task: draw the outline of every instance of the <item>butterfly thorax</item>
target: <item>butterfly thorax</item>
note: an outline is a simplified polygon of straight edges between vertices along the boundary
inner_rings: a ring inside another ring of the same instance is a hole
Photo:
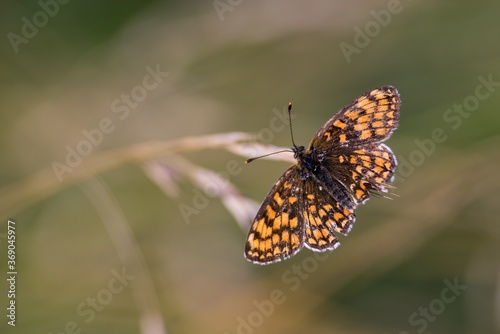
[[[297,160],[298,174],[303,181],[311,179],[318,185],[320,189],[325,189],[336,201],[349,208],[355,207],[355,203],[347,192],[347,188],[340,175],[335,175],[325,166],[325,156],[313,148],[306,149],[304,146],[301,146],[293,148],[294,156]]]
[[[309,172],[314,174],[318,173],[321,166],[322,159],[318,156],[317,152],[313,149],[307,149],[303,146],[293,148],[294,154],[294,158],[297,159],[299,169],[305,169]]]

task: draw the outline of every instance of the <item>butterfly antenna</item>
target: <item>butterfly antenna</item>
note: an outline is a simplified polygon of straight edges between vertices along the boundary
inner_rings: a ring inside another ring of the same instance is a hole
[[[294,150],[298,149],[294,141],[292,128],[291,115],[292,104],[290,101],[288,104],[288,110],[289,122],[291,138],[294,149],[290,151],[291,150],[283,150],[275,152],[252,158],[246,160],[245,163],[248,164],[257,159],[258,159],[272,155],[285,152],[294,152]]]
[[[296,149],[298,148],[295,143],[294,140],[292,127],[291,112],[292,108],[292,104],[290,101],[288,104],[288,108],[289,124],[291,137],[292,143],[294,147],[294,149]]]
[[[272,155],[285,152],[292,152],[294,151],[286,150],[282,150],[280,151],[274,152],[260,156],[251,158],[246,160],[245,163],[248,164],[257,159],[258,159]]]

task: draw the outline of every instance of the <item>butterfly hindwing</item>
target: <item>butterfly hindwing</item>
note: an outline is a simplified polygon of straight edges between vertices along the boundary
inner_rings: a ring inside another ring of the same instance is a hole
[[[347,235],[351,229],[355,220],[354,209],[348,208],[343,206],[330,195],[328,191],[319,184],[316,183],[314,179],[309,179],[305,182],[304,203],[303,211],[305,227],[305,245],[309,248],[315,251],[333,250],[339,246],[340,244],[335,232]]]
[[[372,192],[377,192],[388,193],[388,184],[393,181],[397,162],[395,157],[389,147],[384,144],[379,144],[375,143],[348,150],[341,150],[338,155],[329,157],[325,161],[325,165],[327,170],[338,178],[343,180],[344,188],[345,186],[356,204],[360,204],[369,199]]]

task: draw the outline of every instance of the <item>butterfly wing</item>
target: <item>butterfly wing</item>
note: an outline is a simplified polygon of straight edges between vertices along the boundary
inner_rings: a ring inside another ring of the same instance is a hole
[[[362,95],[353,101],[332,117],[316,134],[311,142],[310,147],[327,149],[329,147],[356,147],[364,144],[381,142],[389,138],[393,131],[397,128],[398,124],[401,101],[397,90],[391,86],[384,86],[368,92]]]
[[[355,220],[354,209],[342,205],[322,186],[316,183],[314,179],[308,178],[304,185],[303,213],[305,225],[305,246],[315,251],[335,250],[340,244],[335,232],[341,233],[347,235],[351,229]]]
[[[295,254],[305,245],[316,252],[336,249],[340,244],[335,232],[347,235],[355,221],[354,208],[345,207],[341,204],[323,187],[295,165],[287,170],[275,184],[265,199],[254,220],[249,231],[245,248],[245,256],[249,261],[259,264],[268,264],[289,258]]]
[[[302,179],[298,173],[297,165],[293,165],[282,175],[274,185],[262,204],[250,228],[247,238],[244,255],[249,261],[259,264],[267,264],[272,263],[289,258],[298,252],[304,246],[304,228],[303,211],[299,208],[302,206],[303,190],[303,183]]]
[[[387,183],[392,182],[397,164],[396,159],[390,148],[380,143],[389,138],[398,125],[399,113],[401,102],[397,90],[391,86],[384,86],[366,93],[356,99],[331,118],[315,135],[308,149],[308,153],[317,156],[321,161],[322,165],[334,179],[338,180],[351,195],[353,201],[357,204],[363,203],[370,198],[370,192],[387,192]]]

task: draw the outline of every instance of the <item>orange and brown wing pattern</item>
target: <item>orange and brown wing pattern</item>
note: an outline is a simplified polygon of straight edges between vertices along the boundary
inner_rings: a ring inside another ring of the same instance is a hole
[[[335,250],[340,244],[335,232],[347,235],[351,229],[355,220],[354,209],[341,206],[325,189],[309,181],[305,183],[304,206],[305,243],[306,247],[315,251]]]
[[[335,115],[320,129],[311,142],[308,151],[321,152],[325,157],[323,162],[326,168],[336,180],[342,183],[356,204],[365,203],[370,197],[371,192],[387,192],[387,183],[392,182],[397,164],[396,158],[388,146],[380,143],[388,139],[398,125],[401,101],[397,90],[391,86],[384,86],[363,94],[345,107]]]
[[[386,140],[397,127],[399,118],[399,113],[401,102],[398,92],[393,86],[384,86],[368,92],[359,97],[346,106],[329,120],[317,133],[311,143],[309,149],[313,147],[324,149],[343,146],[359,145],[372,142],[380,142]]]
[[[259,264],[267,264],[279,261],[291,257],[303,247],[304,241],[304,229],[303,214],[300,209],[302,198],[303,187],[297,171],[297,166],[293,165],[279,179],[266,197],[253,222],[248,233],[246,242],[244,255],[249,261]]]
[[[343,179],[353,197],[357,204],[363,203],[370,198],[370,192],[376,191],[386,193],[388,192],[388,184],[393,181],[397,164],[396,158],[389,147],[384,144],[377,143],[359,147],[341,154],[337,158],[336,163],[344,168],[336,168],[337,172],[343,175]]]

